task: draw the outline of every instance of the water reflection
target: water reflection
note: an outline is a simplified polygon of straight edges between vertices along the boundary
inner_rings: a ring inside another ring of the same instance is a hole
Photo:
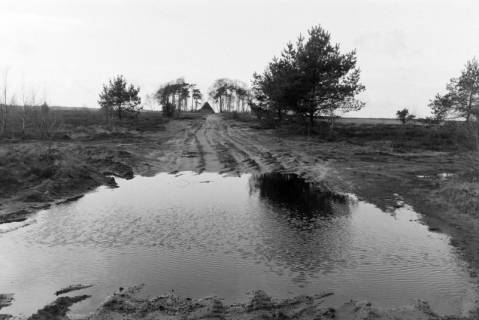
[[[335,206],[339,204],[345,204],[347,199],[345,196],[328,191],[322,190],[316,185],[306,181],[296,174],[288,173],[280,173],[274,172],[262,174],[253,175],[250,180],[250,192],[258,192],[261,200],[266,201],[272,206],[286,209],[289,213],[306,218],[311,218],[318,215],[323,216],[327,216],[332,214],[336,211]]]
[[[349,215],[350,209],[347,197],[323,190],[318,186],[294,174],[268,173],[251,176],[249,183],[251,195],[256,195],[260,201],[259,205],[258,236],[261,240],[255,244],[255,259],[269,265],[272,271],[281,274],[285,272],[291,274],[294,281],[302,287],[307,284],[307,279],[314,276],[319,272],[326,274],[333,271],[340,263],[344,268],[355,261],[345,258],[346,249],[350,244],[351,239],[348,230],[350,223]]]
[[[417,215],[406,208],[399,209],[395,218],[364,202],[351,203],[349,199],[326,193],[296,176],[271,174],[259,176],[226,177],[219,174],[186,172],[179,175],[160,174],[154,177],[140,177],[130,180],[119,180],[119,189],[101,188],[76,202],[54,207],[36,217],[37,223],[0,235],[0,286],[4,292],[15,292],[15,303],[1,312],[32,312],[54,299],[53,292],[74,283],[91,283],[96,285],[85,293],[92,294],[91,299],[74,307],[77,313],[91,312],[109,294],[118,287],[146,283],[149,294],[162,294],[173,288],[177,293],[194,297],[201,297],[216,294],[231,302],[244,298],[244,294],[252,289],[263,289],[275,296],[286,297],[296,294],[313,294],[323,290],[335,291],[337,297],[365,299],[387,306],[404,305],[417,298],[429,300],[436,309],[457,312],[463,310],[464,302],[470,295],[471,283],[444,235],[429,232],[426,227],[416,222]]]

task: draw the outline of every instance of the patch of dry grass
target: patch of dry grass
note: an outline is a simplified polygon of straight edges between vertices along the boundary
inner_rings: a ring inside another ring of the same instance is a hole
[[[161,112],[155,111],[143,111],[139,113],[137,117],[120,120],[116,119],[108,125],[103,112],[99,109],[85,108],[72,108],[50,107],[47,112],[42,112],[41,107],[29,107],[25,109],[19,106],[9,106],[9,112],[7,130],[0,139],[18,139],[65,140],[70,139],[72,134],[84,132],[86,134],[99,130],[108,131],[142,131],[162,130],[165,124],[168,120],[162,116]]]

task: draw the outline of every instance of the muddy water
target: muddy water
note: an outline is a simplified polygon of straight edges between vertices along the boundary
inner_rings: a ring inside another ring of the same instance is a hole
[[[78,292],[91,294],[92,298],[75,305],[72,316],[86,315],[102,302],[107,295],[119,288],[142,283],[146,284],[145,294],[161,294],[173,290],[178,294],[196,297],[219,295],[229,302],[242,301],[251,289],[262,289],[277,297],[332,291],[336,294],[329,299],[332,304],[351,299],[365,299],[387,307],[408,304],[419,298],[427,300],[438,313],[461,314],[470,309],[477,295],[473,282],[445,235],[428,231],[427,227],[417,222],[418,215],[406,206],[388,214],[365,202],[321,192],[295,176],[274,174],[255,176],[228,177],[214,173],[199,174],[184,172],[176,175],[160,174],[154,177],[138,177],[132,180],[119,180],[119,189],[102,187],[77,201],[41,212],[25,226],[12,224],[2,226],[4,232],[0,234],[0,291],[15,293],[15,303],[1,312],[29,314],[55,299],[54,292],[71,284],[94,284],[94,287]]]

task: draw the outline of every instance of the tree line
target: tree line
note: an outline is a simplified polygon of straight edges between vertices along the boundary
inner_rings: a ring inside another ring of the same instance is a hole
[[[206,95],[219,112],[254,112],[259,118],[266,117],[280,123],[288,116],[300,119],[309,130],[313,127],[317,118],[329,119],[331,128],[338,113],[360,110],[366,105],[355,97],[366,88],[360,83],[360,71],[357,65],[356,51],[341,52],[339,44],[334,44],[329,33],[320,26],[315,26],[308,30],[307,36],[300,35],[294,43],[289,42],[278,57],[274,57],[266,66],[262,73],[253,73],[251,87],[240,81],[224,78],[216,79]],[[479,120],[479,61],[474,58],[467,63],[459,76],[451,79],[446,87],[446,93],[436,95],[429,103],[432,115],[432,120],[437,122],[450,119],[463,119],[467,122]],[[8,71],[4,75],[4,83],[0,97],[0,134],[5,134],[13,117],[20,120],[23,135],[31,120],[39,130],[48,132],[51,121],[46,103],[37,104],[34,93],[28,98],[23,90],[20,104],[13,95],[11,103],[7,103],[8,83]],[[115,77],[102,87],[98,102],[110,124],[114,116],[120,120],[126,117],[136,117],[143,108],[139,94],[140,88],[128,83],[124,77],[120,75]],[[171,117],[177,116],[186,111],[197,111],[205,97],[196,84],[187,82],[182,77],[162,85],[153,93],[153,99],[160,105],[165,116]],[[395,114],[404,123],[414,120],[408,109],[404,108]]]
[[[219,112],[239,112],[252,111],[258,115],[266,115],[273,118],[280,123],[286,113],[300,117],[309,128],[313,126],[315,118],[319,116],[325,116],[332,120],[336,117],[336,111],[346,112],[363,108],[364,103],[356,99],[357,95],[366,88],[360,83],[360,71],[357,67],[356,51],[341,53],[339,45],[331,43],[331,35],[320,26],[315,26],[308,31],[307,38],[300,35],[295,43],[288,43],[285,49],[267,65],[263,73],[254,73],[251,89],[245,84],[240,81],[225,78],[217,79],[209,89],[208,96],[216,106]],[[155,99],[162,108],[164,114],[169,117],[177,116],[183,111],[196,111],[203,96],[194,84],[186,82],[182,77],[162,85],[154,94]],[[109,84],[110,92],[106,86],[99,102],[102,107],[112,105],[112,99],[106,99],[110,93],[119,96],[115,91],[116,81]],[[125,106],[118,102],[114,105],[120,118],[123,111],[134,108],[137,100],[132,104],[127,102]],[[134,95],[134,88],[130,87],[126,92],[124,96]],[[125,83],[119,83],[117,87],[124,87]],[[187,102],[192,98],[191,105]]]
[[[300,35],[295,43],[288,43],[279,56],[272,59],[262,73],[254,73],[250,88],[243,82],[226,78],[217,79],[209,89],[208,96],[219,112],[253,112],[260,117],[266,116],[280,123],[286,114],[299,117],[310,130],[313,126],[317,117],[328,118],[332,126],[339,112],[343,113],[362,109],[366,105],[355,97],[366,88],[360,83],[360,71],[357,65],[356,51],[341,53],[339,45],[331,43],[331,35],[319,25],[309,29],[306,37]],[[429,103],[432,115],[428,121],[433,122],[454,119],[463,119],[467,122],[479,119],[479,61],[474,58],[467,63],[459,76],[451,79],[447,85],[445,94],[437,94]],[[162,85],[154,94],[154,98],[162,108],[163,112],[166,116],[177,116],[183,111],[196,111],[204,96],[195,84],[186,82],[182,77]],[[127,88],[126,82],[122,76],[118,76],[102,89],[99,103],[109,116],[114,113],[121,119],[123,113],[134,113],[139,111],[141,100],[138,96],[139,89],[131,85]],[[415,116],[406,108],[396,111],[396,116],[403,124],[415,120]]]
[[[225,78],[221,78],[216,80],[213,84],[209,91],[209,96],[219,108],[219,112],[245,112],[249,110],[249,102],[251,99],[251,95],[247,85],[242,82],[238,80],[233,80]]]
[[[196,86],[196,84],[186,82],[183,78],[178,78],[177,80],[169,82],[161,86],[156,92],[154,96],[157,101],[162,107],[163,112],[167,117],[178,116],[183,111],[196,111],[203,97],[203,95],[200,90]],[[188,103],[190,96],[191,98],[191,104]]]
[[[155,92],[154,97],[162,109],[165,115],[171,117],[179,114],[183,111],[198,111],[198,108],[204,97],[200,90],[194,84],[186,82],[183,78],[178,78],[177,80],[171,81],[164,84]],[[245,112],[249,110],[250,92],[246,84],[238,80],[234,80],[226,78],[220,78],[215,81],[208,92],[208,96],[211,100],[212,104],[216,106],[219,112]],[[191,96],[191,104],[189,99]]]
[[[98,102],[110,122],[115,114],[119,120],[126,116],[135,116],[142,110],[141,101],[139,94],[140,88],[127,83],[124,77],[120,75],[114,78],[104,85],[99,97]],[[158,88],[153,95],[153,99],[161,106],[163,114],[168,117],[177,117],[183,112],[191,111],[194,112],[199,110],[199,106],[204,97],[203,94],[196,84],[187,82],[184,78],[180,78],[165,83]],[[238,80],[233,80],[225,78],[215,80],[208,93],[208,96],[220,112],[244,112],[249,111],[251,96],[250,91],[246,84]]]

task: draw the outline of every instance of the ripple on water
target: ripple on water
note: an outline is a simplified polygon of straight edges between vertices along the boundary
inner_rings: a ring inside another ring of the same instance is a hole
[[[37,223],[0,235],[0,269],[0,286],[9,292],[15,292],[17,301],[4,312],[30,312],[53,299],[48,295],[72,283],[96,283],[88,292],[93,298],[74,307],[78,313],[91,311],[105,296],[120,286],[147,283],[147,292],[159,294],[174,288],[177,293],[196,297],[217,294],[229,301],[241,299],[248,290],[261,289],[280,297],[296,294],[312,294],[326,290],[333,290],[339,299],[367,299],[386,306],[407,304],[418,298],[429,300],[437,311],[447,313],[461,313],[476,295],[472,282],[446,236],[428,231],[426,227],[416,222],[418,215],[406,206],[395,211],[393,215],[383,212],[374,206],[353,198],[324,192],[294,175],[267,174],[254,176],[226,177],[213,173],[184,172],[176,175],[160,174],[154,177],[138,177],[132,180],[119,180],[120,188],[112,189],[102,187],[77,201],[49,209],[36,216]]]

